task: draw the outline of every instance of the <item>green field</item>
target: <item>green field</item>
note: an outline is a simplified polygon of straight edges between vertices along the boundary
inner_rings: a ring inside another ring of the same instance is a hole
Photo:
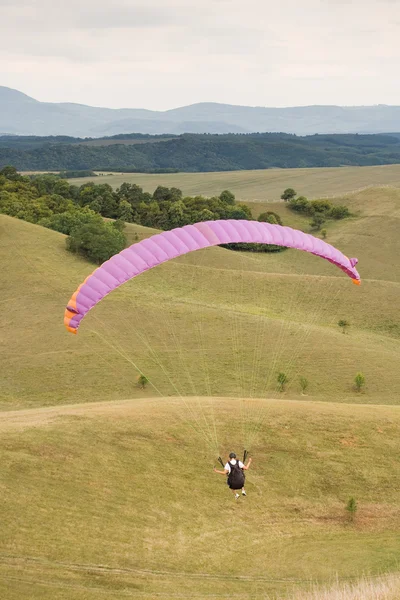
[[[240,201],[275,201],[279,199],[283,190],[288,187],[292,187],[300,194],[305,195],[311,199],[315,198],[340,195],[359,190],[372,186],[389,186],[400,187],[400,165],[386,165],[384,166],[327,168],[287,169],[277,169],[242,171],[201,173],[151,174],[114,173],[110,174],[104,173],[101,177],[93,178],[96,183],[108,183],[115,188],[119,187],[123,182],[135,183],[141,186],[145,191],[152,192],[160,185],[181,188],[185,195],[202,195],[209,196],[218,195],[225,189],[231,190]],[[79,178],[79,185],[91,180],[91,178]],[[78,183],[75,179],[69,183]]]
[[[329,224],[327,240],[351,256],[358,256],[363,283],[360,289],[332,265],[305,253],[290,250],[277,254],[236,253],[220,248],[193,253],[150,271],[109,295],[85,319],[76,337],[65,332],[62,322],[64,307],[74,289],[94,267],[66,252],[64,235],[0,215],[1,297],[0,333],[0,450],[1,470],[0,597],[10,599],[178,598],[291,598],[293,589],[305,596],[311,581],[326,586],[337,576],[346,583],[358,577],[397,571],[399,551],[400,427],[400,240],[399,236],[400,190],[383,186],[336,199],[351,206],[353,218]],[[232,448],[239,452],[249,443],[254,460],[248,475],[248,497],[235,504],[222,478],[211,471],[219,452],[224,457]],[[307,221],[292,215],[282,202],[275,205],[287,225],[307,227]],[[352,495],[360,505],[354,523],[350,523],[344,506]],[[276,374],[282,369],[290,378],[286,392],[276,392]],[[368,380],[364,393],[355,392],[352,379],[361,370]],[[152,231],[130,224],[127,237],[146,237]],[[135,383],[141,370],[152,382],[143,392]],[[309,379],[307,396],[300,395],[299,376]],[[343,317],[351,323],[345,336],[336,324]]]

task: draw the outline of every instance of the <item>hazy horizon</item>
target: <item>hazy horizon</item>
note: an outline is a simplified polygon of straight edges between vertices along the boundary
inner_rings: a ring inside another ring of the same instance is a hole
[[[299,108],[316,107],[320,106],[325,107],[334,106],[338,106],[342,108],[357,108],[379,106],[395,107],[400,106],[400,97],[399,100],[399,104],[393,104],[379,103],[368,105],[369,104],[357,105],[344,105],[322,104],[317,105],[315,104],[292,105],[276,106],[249,105],[230,103],[222,103],[211,100],[207,100],[199,102],[194,102],[188,105],[171,106],[164,109],[147,109],[147,107],[141,106],[124,106],[108,107],[103,105],[97,104],[86,105],[94,108],[108,108],[117,110],[120,109],[137,109],[152,110],[162,112],[168,112],[166,111],[182,108],[189,106],[199,104],[224,104],[238,107],[255,108],[270,108],[272,109],[277,108],[281,109],[288,108]],[[43,100],[43,99],[31,96],[22,89],[18,90],[15,88],[9,88],[28,96],[40,102],[50,102],[47,100]],[[81,105],[85,105],[83,102],[58,101],[57,103],[67,103]],[[0,85],[0,89],[5,87],[9,87]]]

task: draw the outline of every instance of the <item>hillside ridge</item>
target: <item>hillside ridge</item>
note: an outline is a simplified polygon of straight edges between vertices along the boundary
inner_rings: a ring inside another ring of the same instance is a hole
[[[203,102],[161,111],[150,110],[141,108],[126,108],[114,109],[69,102],[59,102],[55,103],[38,101],[17,90],[0,86],[0,132],[21,135],[56,135],[91,136],[98,137],[128,132],[160,134],[165,133],[246,133],[264,131],[294,133],[300,135],[320,133],[376,133],[400,131],[400,106],[381,105],[346,107],[332,105],[298,106],[284,108],[234,105],[211,102]]]

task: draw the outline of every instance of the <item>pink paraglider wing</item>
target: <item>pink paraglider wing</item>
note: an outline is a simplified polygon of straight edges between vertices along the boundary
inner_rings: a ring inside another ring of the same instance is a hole
[[[212,246],[237,242],[271,244],[302,250],[324,258],[341,269],[359,285],[360,277],[355,267],[357,259],[349,259],[333,246],[313,236],[291,228],[263,222],[242,220],[218,220],[197,223],[157,234],[133,245],[108,260],[87,277],[72,296],[65,311],[64,322],[69,332],[76,333],[80,323],[86,313],[109,293],[130,279],[162,263],[189,252]]]

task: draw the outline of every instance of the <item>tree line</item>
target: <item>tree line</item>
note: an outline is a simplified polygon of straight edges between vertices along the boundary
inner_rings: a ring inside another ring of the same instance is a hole
[[[124,233],[125,223],[137,223],[145,226],[163,230],[168,230],[196,222],[220,219],[254,219],[248,205],[236,202],[235,197],[230,191],[226,190],[219,195],[209,198],[202,196],[183,196],[181,189],[158,186],[152,195],[136,184],[124,183],[115,191],[109,184],[86,183],[80,186],[74,185],[56,175],[47,174],[30,177],[19,174],[15,167],[7,166],[0,171],[0,213],[28,221],[55,230],[68,236],[67,243],[68,250],[78,253],[99,264],[103,262],[124,248],[127,242]],[[283,247],[261,244],[230,244],[229,248],[234,250],[273,251],[282,251]],[[282,223],[279,215],[269,211],[259,216],[259,220],[274,223]]]
[[[61,136],[56,138],[32,138],[0,138],[0,168],[12,163],[20,170],[117,170],[139,172],[163,172],[176,171],[197,172],[276,168],[363,166],[400,163],[400,138],[392,135],[316,135],[303,137],[280,133],[262,133],[258,134],[189,134],[161,139],[145,135],[139,144],[134,142],[138,134],[125,136],[127,143],[111,144],[109,138],[103,146],[100,139],[96,145],[72,138],[74,143],[69,143],[69,139]]]
[[[309,200],[304,196],[297,196],[296,191],[292,188],[287,188],[280,197],[287,203],[288,208],[295,212],[312,217],[310,224],[312,230],[320,230],[323,224],[328,220],[340,220],[351,216],[349,209],[344,205],[340,205],[334,204],[330,201],[325,199]],[[326,229],[321,229],[324,239],[326,236]]]

